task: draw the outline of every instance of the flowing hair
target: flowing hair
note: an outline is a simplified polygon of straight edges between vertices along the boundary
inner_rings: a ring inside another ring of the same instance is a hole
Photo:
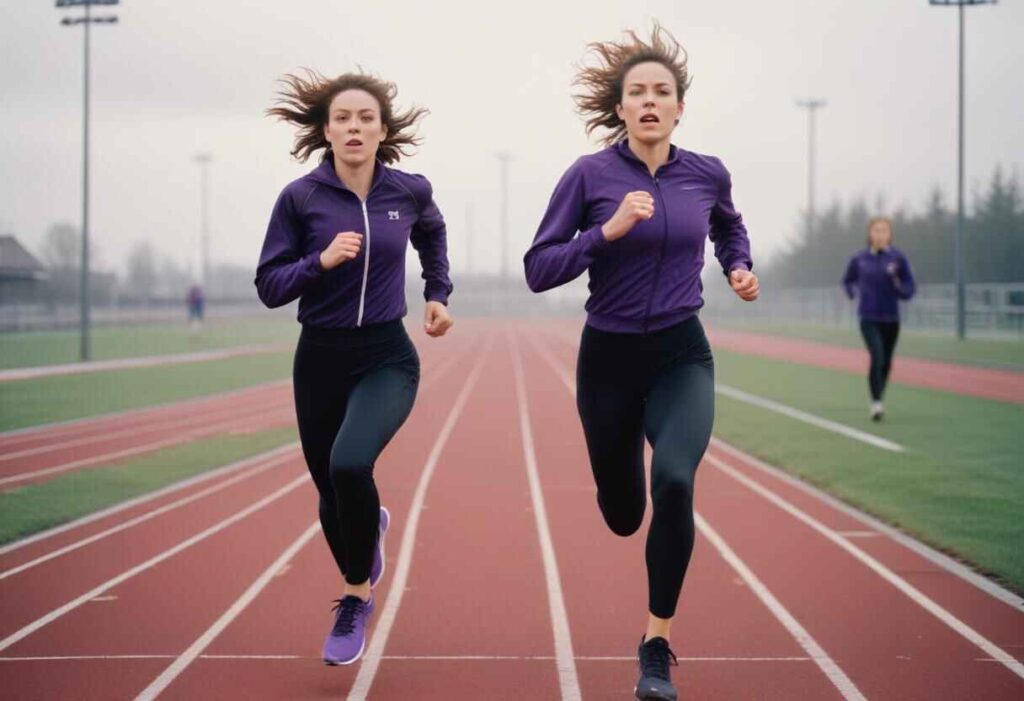
[[[379,105],[381,121],[386,130],[386,137],[379,144],[375,157],[387,164],[397,162],[401,156],[410,156],[405,147],[418,146],[422,140],[410,130],[429,111],[423,108],[413,107],[404,112],[396,112],[393,104],[397,93],[397,86],[365,72],[345,73],[331,80],[311,69],[303,69],[305,75],[287,74],[279,80],[284,86],[277,94],[276,106],[266,110],[267,116],[275,117],[298,127],[291,155],[304,163],[313,152],[323,148],[322,162],[334,157],[331,145],[323,135],[323,127],[328,123],[330,103],[337,94],[352,89],[363,90],[375,98]]]
[[[588,45],[588,51],[598,59],[596,65],[580,65],[573,83],[583,90],[573,96],[579,114],[584,118],[588,136],[601,126],[610,131],[599,140],[607,147],[626,137],[626,127],[616,112],[616,107],[621,103],[625,77],[629,70],[641,63],[656,62],[668,69],[674,78],[678,101],[682,102],[691,81],[687,65],[687,53],[670,32],[655,22],[648,42],[643,41],[633,29],[624,32],[626,39],[621,42],[595,42]]]

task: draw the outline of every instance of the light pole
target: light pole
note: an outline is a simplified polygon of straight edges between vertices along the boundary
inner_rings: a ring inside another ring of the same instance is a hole
[[[815,218],[815,157],[816,123],[816,110],[826,105],[825,99],[815,98],[809,98],[796,101],[797,106],[806,109],[808,113],[808,187],[807,204],[808,209],[807,224],[808,238],[812,238]]]
[[[90,11],[91,6],[116,5],[120,0],[56,0],[56,8],[84,7],[85,16],[72,18],[64,17],[60,23],[65,26],[73,26],[82,24],[84,33],[83,50],[83,149],[82,172],[82,233],[80,287],[80,360],[85,361],[90,359],[89,315],[90,311],[89,280],[89,89],[90,24],[113,24],[117,22],[117,16],[92,17]]]
[[[996,0],[929,0],[930,5],[949,6],[956,6],[958,10],[959,38],[958,45],[958,163],[957,186],[957,215],[954,239],[954,278],[956,290],[956,328],[957,338],[962,340],[966,337],[965,280],[962,257],[962,247],[964,216],[964,156],[965,152],[964,139],[964,115],[965,67],[964,62],[965,20],[964,5],[995,4]]]
[[[512,156],[507,152],[501,151],[496,154],[500,167],[500,180],[501,194],[500,217],[501,261],[501,276],[503,280],[509,278],[508,259],[508,241],[509,233],[508,210],[508,164]]]
[[[194,161],[200,165],[200,224],[201,228],[200,249],[201,256],[200,265],[200,284],[205,294],[209,295],[208,285],[209,281],[209,242],[208,219],[208,167],[212,159],[212,154],[208,152],[199,152],[194,157]]]

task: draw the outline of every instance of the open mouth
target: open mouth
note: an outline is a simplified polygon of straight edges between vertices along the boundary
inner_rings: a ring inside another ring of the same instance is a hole
[[[640,123],[659,123],[660,121],[657,115],[653,114],[645,114],[639,119]]]
[[[363,142],[357,139],[349,139],[351,140],[347,141],[345,145],[351,147],[356,147],[360,146],[364,143]]]

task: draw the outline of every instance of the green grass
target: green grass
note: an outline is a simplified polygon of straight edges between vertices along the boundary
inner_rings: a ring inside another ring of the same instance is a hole
[[[189,477],[296,440],[297,431],[290,427],[252,434],[221,436],[161,451],[139,459],[116,463],[106,467],[86,469],[58,477],[44,483],[31,485],[0,493],[0,543],[5,543],[75,519]]]
[[[231,390],[267,381],[289,378],[293,354],[289,351],[194,363],[69,375],[0,383],[0,432],[40,424],[87,417],[92,415],[125,410]]]
[[[1024,337],[1013,340],[967,338],[962,342],[949,335],[902,329],[897,347],[897,355],[1017,371],[1024,371]],[[793,323],[777,323],[773,324],[720,324],[724,328],[798,338],[850,347],[864,348],[863,341],[857,328],[842,326],[827,326]]]
[[[886,398],[887,418],[879,425],[868,420],[866,379],[845,373],[716,351],[718,381],[903,444],[907,452],[898,455],[720,395],[715,430],[725,440],[816,485],[992,575],[1017,592],[1024,592],[1024,472],[1020,467],[1020,437],[1024,431],[1024,406],[896,385],[890,387]]]
[[[252,344],[285,343],[294,344],[300,326],[291,318],[286,318],[282,315],[269,315],[265,318],[218,320],[208,320],[201,331],[193,334],[185,322],[178,322],[132,326],[95,327],[91,334],[92,357],[97,360],[196,352]],[[0,369],[72,363],[79,360],[79,333],[76,329],[55,331],[17,332],[0,334]]]

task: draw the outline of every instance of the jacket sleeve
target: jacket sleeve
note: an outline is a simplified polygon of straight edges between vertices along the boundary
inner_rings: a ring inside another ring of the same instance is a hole
[[[532,244],[524,256],[524,265],[527,284],[533,292],[541,292],[569,282],[583,273],[595,259],[600,250],[609,246],[598,224],[580,233],[579,228],[583,224],[586,207],[585,191],[582,170],[578,161],[562,176],[553,193]]]
[[[893,279],[898,297],[903,300],[908,300],[912,298],[916,291],[916,285],[908,259],[901,253],[899,257],[896,275]]]
[[[419,194],[416,199],[420,209],[418,217],[410,235],[410,242],[418,253],[422,269],[422,277],[425,281],[424,297],[426,301],[436,301],[446,305],[453,290],[453,285],[449,277],[449,263],[447,253],[446,227],[442,214],[433,199],[432,188],[424,177],[425,192]]]
[[[731,192],[731,175],[722,163],[716,159],[717,164],[720,169],[718,197],[711,211],[709,237],[714,245],[714,254],[721,264],[724,274],[728,276],[731,271],[736,269],[751,270],[753,266],[748,235],[740,213],[735,209]]]
[[[285,305],[301,296],[317,280],[325,273],[320,264],[318,250],[303,256],[301,243],[303,235],[302,225],[295,209],[291,193],[286,189],[278,198],[273,210],[264,241],[254,281],[259,298],[267,307],[273,308]]]
[[[842,280],[843,287],[846,294],[849,299],[854,299],[856,290],[856,286],[858,279],[859,269],[857,260],[857,256],[853,256],[850,260]]]

